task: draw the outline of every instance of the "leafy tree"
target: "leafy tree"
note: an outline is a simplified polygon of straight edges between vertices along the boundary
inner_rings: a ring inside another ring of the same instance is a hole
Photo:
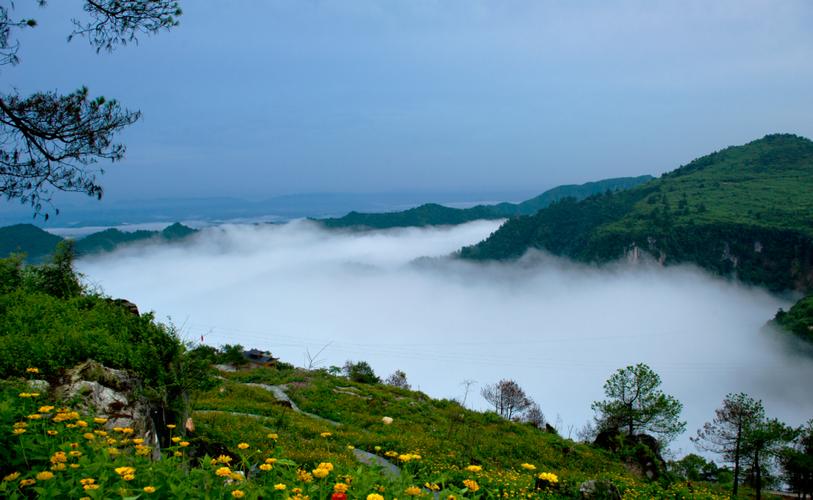
[[[809,420],[806,425],[797,430],[797,435],[792,444],[781,451],[780,456],[780,463],[784,473],[784,479],[791,489],[803,498],[809,496],[813,497],[813,420]]]
[[[83,193],[101,199],[103,190],[95,175],[104,171],[93,166],[101,160],[118,161],[124,157],[125,147],[113,140],[117,133],[140,118],[140,112],[124,109],[114,100],[91,96],[87,88],[83,87],[65,96],[54,91],[38,92],[26,97],[15,93],[0,94],[0,195],[30,204],[37,215],[43,211],[43,203],[50,204],[54,190]],[[177,18],[181,13],[178,2],[170,0],[85,0],[83,7],[86,16],[84,20],[73,19],[73,30],[69,38],[76,35],[86,38],[97,51],[111,51],[117,46],[136,41],[139,34],[150,35],[177,25]],[[31,19],[15,19],[13,15],[14,3],[7,0],[0,5],[0,65],[12,66],[19,63],[19,43],[14,36],[16,30],[33,28],[37,22]],[[43,7],[46,0],[36,0]]]
[[[609,378],[604,385],[605,394],[609,399],[592,403],[592,409],[598,413],[596,419],[599,427],[604,429],[613,428],[624,431],[631,436],[641,432],[651,432],[659,435],[667,441],[684,431],[686,423],[679,420],[683,405],[672,396],[664,394],[659,388],[661,384],[660,376],[645,364],[639,364],[620,369]]]
[[[74,251],[74,245],[72,240],[63,240],[58,243],[52,257],[51,262],[38,266],[23,268],[21,274],[23,284],[28,290],[42,292],[60,298],[67,298],[77,296],[83,291],[79,276],[73,271]]]
[[[761,500],[761,491],[763,487],[763,468],[767,468],[771,462],[779,457],[784,446],[794,438],[794,430],[775,418],[758,420],[746,433],[743,440],[745,456],[750,464],[754,488],[756,492],[756,499]]]
[[[345,374],[351,381],[370,384],[380,383],[381,381],[372,368],[366,361],[361,361],[357,362],[347,361],[344,366],[343,370]]]
[[[509,420],[527,410],[534,403],[531,399],[527,397],[523,389],[513,380],[504,379],[495,384],[487,385],[481,389],[481,394],[486,401],[493,405],[497,413],[501,416]]]
[[[733,475],[733,496],[737,496],[745,445],[744,441],[746,437],[756,424],[765,419],[764,408],[761,401],[757,401],[743,393],[727,395],[722,402],[722,406],[715,411],[715,416],[713,420],[704,424],[703,428],[697,431],[697,436],[690,439],[701,449],[722,455],[724,460],[734,466]]]
[[[406,373],[401,370],[397,370],[392,374],[385,380],[385,384],[396,387],[409,390],[411,386],[408,382]]]
[[[688,481],[704,481],[713,482],[718,481],[720,473],[720,468],[712,461],[707,460],[703,457],[696,454],[689,454],[681,459],[670,463],[670,470],[681,478]]]
[[[228,344],[221,346],[220,353],[220,362],[237,367],[246,365],[248,361],[243,354],[244,350],[243,346],[239,344],[232,345]]]

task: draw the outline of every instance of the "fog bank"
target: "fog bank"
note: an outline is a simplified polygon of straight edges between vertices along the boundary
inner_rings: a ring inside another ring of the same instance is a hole
[[[513,378],[538,402],[552,424],[559,420],[562,434],[573,432],[592,416],[590,402],[603,397],[602,384],[616,368],[645,361],[662,376],[665,390],[683,401],[689,430],[673,446],[686,452],[695,451],[687,437],[712,416],[726,392],[745,392],[764,400],[769,414],[796,424],[813,417],[813,399],[807,385],[813,377],[813,358],[794,354],[798,350],[780,337],[760,329],[785,301],[764,291],[720,280],[693,268],[618,264],[601,268],[579,265],[537,252],[509,265],[468,263],[442,258],[460,247],[481,240],[497,228],[500,222],[480,221],[450,228],[410,229],[358,233],[325,231],[304,220],[282,225],[228,225],[204,229],[186,244],[131,247],[78,262],[79,270],[111,296],[131,299],[143,310],[154,310],[159,321],[170,317],[187,338],[215,346],[230,342],[270,350],[287,362],[303,365],[306,350],[313,354],[327,345],[319,357],[323,366],[343,364],[348,359],[368,361],[382,378],[397,369],[404,370],[413,386],[435,397],[463,398],[463,379],[478,381],[468,396],[468,406],[485,408],[478,389],[501,378]]]

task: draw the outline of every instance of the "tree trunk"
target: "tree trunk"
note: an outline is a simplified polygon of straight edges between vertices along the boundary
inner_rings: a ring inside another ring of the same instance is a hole
[[[756,496],[756,500],[761,500],[761,470],[759,462],[759,456],[760,454],[758,450],[757,450],[754,455],[755,479]]]
[[[736,497],[738,493],[738,487],[740,471],[740,447],[742,427],[742,423],[738,422],[735,448],[734,461],[733,495]]]

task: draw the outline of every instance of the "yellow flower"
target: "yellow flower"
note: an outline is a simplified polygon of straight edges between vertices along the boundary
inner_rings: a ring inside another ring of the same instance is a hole
[[[54,408],[54,406],[41,406],[38,410],[38,412],[43,413],[50,413]]]
[[[326,477],[330,472],[329,470],[321,468],[317,468],[312,471],[313,476],[314,476],[321,479],[322,478]]]
[[[78,457],[82,455],[82,452],[77,450],[73,450],[68,453],[71,457]]]
[[[70,464],[69,467],[73,469],[77,469],[81,467],[80,464]]]
[[[328,462],[323,462],[318,465],[317,468],[326,469],[329,471],[333,471],[334,467],[332,463]]]
[[[105,431],[101,430],[95,430],[94,433],[102,437],[105,437],[109,434]]]
[[[274,485],[274,489],[278,491],[282,491],[286,489],[286,485],[281,483],[279,483]]]
[[[191,444],[187,441],[181,441],[182,442],[178,443],[180,447],[187,447]]]
[[[67,462],[67,456],[65,452],[61,451],[56,451],[50,458],[51,463],[62,463]],[[73,451],[70,453],[74,453]]]
[[[243,491],[239,490],[233,490],[231,493],[232,497],[237,498],[241,498],[245,495]]]
[[[145,486],[143,489],[144,492],[148,494],[151,494],[155,492],[156,490],[156,488],[152,486]]]
[[[88,426],[88,424],[86,421],[82,420],[77,420],[76,423],[76,425],[83,428]]]
[[[250,445],[248,443],[242,442],[237,445],[239,449],[245,449],[249,448]]]
[[[277,440],[278,438],[278,434],[274,433],[269,433],[267,436],[267,438],[274,440]]]
[[[136,445],[143,444],[144,440],[143,438],[135,438],[131,441]]]
[[[55,475],[51,472],[47,471],[42,471],[35,475],[36,479],[40,481],[44,481],[52,479]]]
[[[134,430],[131,428],[127,427],[122,429],[121,432],[125,434],[130,434],[134,433]]]
[[[32,485],[36,483],[36,480],[32,479],[24,479],[20,481],[20,487],[24,487]]]
[[[127,475],[123,475],[122,478],[125,481],[131,481],[135,479],[135,475],[133,474],[125,474]]]
[[[382,495],[374,493],[370,493],[372,494],[367,495],[366,500],[384,500],[384,498]]]
[[[26,372],[29,373],[35,374],[39,373],[39,369],[35,367],[30,367],[26,369]]]
[[[347,449],[352,451],[353,450],[356,448],[352,445],[347,445]]]
[[[176,425],[174,424],[167,424],[166,427],[171,430],[176,428]]]
[[[232,472],[229,477],[233,480],[236,481],[243,481],[245,478],[242,473],[238,472]]]
[[[56,471],[61,471],[66,469],[66,467],[65,463],[59,463],[52,466],[51,465],[51,470]]]
[[[95,434],[91,433],[86,433],[82,435],[85,439],[92,440],[96,438]]]
[[[19,435],[25,433],[27,429],[23,428],[17,428],[13,430],[13,432],[15,435]]]
[[[216,475],[222,477],[228,476],[232,473],[229,467],[219,467],[215,472]]]
[[[181,437],[175,436],[176,437],[172,437],[171,440],[174,443],[179,443],[182,439]]]
[[[126,466],[122,466],[124,467],[119,467],[114,469],[116,473],[120,475],[121,476],[125,475],[134,474],[136,470],[132,467]]]
[[[524,463],[520,465],[522,468],[527,470],[532,471],[536,469],[535,465],[527,463]]]
[[[333,490],[337,493],[346,493],[349,488],[349,486],[345,483],[341,483],[341,482],[335,484]]]
[[[313,479],[313,475],[304,470],[300,469],[298,470],[297,471],[297,478],[299,481],[306,482],[311,482]]]
[[[268,464],[274,464],[278,461],[277,460],[276,458],[267,458],[266,460],[265,458],[265,463]]]
[[[463,481],[464,486],[471,492],[475,492],[479,490],[480,488],[477,482],[473,480],[469,479],[467,479]]]
[[[20,475],[20,472],[13,472],[13,473],[6,475],[3,479],[3,481],[13,481],[17,479]]]
[[[328,438],[328,437],[332,436],[332,433],[330,432],[323,432],[319,435],[324,438]]]
[[[93,478],[84,478],[80,480],[80,484],[85,485],[89,484],[93,484],[95,483],[95,479]]]
[[[183,452],[179,451],[176,451],[172,454],[176,457],[181,457],[183,456]]]
[[[107,422],[109,420],[106,418],[97,417],[93,419],[95,424],[103,424]]]
[[[482,467],[477,465],[468,465],[465,470],[469,471],[470,472],[476,472],[474,473],[480,472],[482,471]]]
[[[83,488],[85,491],[96,490],[100,488],[101,487],[97,484],[88,484],[84,486],[83,487]]]
[[[430,483],[428,482],[423,485],[426,487],[426,488],[432,491],[438,491],[440,490],[440,486],[439,485],[435,483]]]
[[[407,496],[418,496],[422,493],[421,492],[420,488],[416,486],[411,486],[407,488],[406,488],[404,492]]]
[[[224,463],[227,464],[232,461],[232,457],[225,455],[220,455],[220,456],[216,458],[216,462],[220,463]]]
[[[385,451],[385,456],[392,458],[397,457],[398,455],[398,453],[394,451],[387,451],[386,453]]]
[[[116,456],[120,454],[120,452],[117,448],[109,447],[111,448],[107,448],[107,452],[112,456]]]
[[[537,475],[538,479],[545,481],[552,485],[558,483],[558,478],[556,474],[548,472],[544,472]]]
[[[259,469],[263,471],[269,471],[273,469],[273,465],[264,463],[259,466]]]

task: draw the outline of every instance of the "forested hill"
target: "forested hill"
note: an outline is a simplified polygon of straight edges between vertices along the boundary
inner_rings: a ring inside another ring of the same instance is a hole
[[[475,220],[508,218],[520,215],[530,215],[558,200],[570,197],[577,199],[583,199],[597,193],[627,189],[641,184],[653,179],[651,175],[608,179],[577,185],[566,185],[555,187],[533,198],[517,204],[509,203],[502,203],[494,205],[481,205],[464,209],[452,208],[437,204],[426,204],[405,211],[382,213],[366,213],[352,212],[340,218],[330,218],[317,220],[326,227],[335,228],[353,227],[381,229],[399,227],[439,225],[455,225]]]
[[[648,183],[624,191],[594,195],[581,201],[563,199],[531,216],[523,216],[510,220],[484,242],[460,250],[460,256],[467,259],[510,259],[520,257],[529,249],[535,248],[587,262],[603,262],[621,258],[637,259],[644,251],[664,263],[692,262],[721,275],[730,276],[775,290],[790,289],[809,291],[813,288],[813,142],[806,138],[787,134],[774,134],[741,146],[731,147],[697,159]]]
[[[77,256],[87,255],[111,251],[124,244],[155,239],[166,241],[182,239],[198,231],[179,223],[175,223],[160,231],[141,230],[130,232],[113,229],[107,229],[76,240],[74,249]],[[29,224],[19,224],[0,228],[0,257],[19,252],[26,254],[26,259],[30,262],[41,262],[52,254],[56,246],[63,238]]]

